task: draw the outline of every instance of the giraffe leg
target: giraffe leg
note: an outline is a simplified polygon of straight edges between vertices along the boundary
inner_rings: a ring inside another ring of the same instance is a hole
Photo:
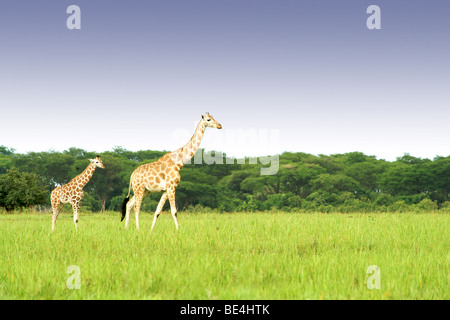
[[[80,204],[78,203],[73,203],[72,205],[74,217],[73,218],[75,226],[76,231],[77,230],[78,218],[79,208]]]
[[[179,227],[177,219],[177,211],[175,203],[175,189],[169,189],[168,192],[168,196],[170,204],[171,210],[171,212],[177,231]]]
[[[60,203],[55,200],[52,200],[52,232],[55,228],[56,221],[59,213],[60,206]]]
[[[168,196],[167,192],[164,192],[162,196],[155,212],[155,213],[151,229],[152,231],[154,227],[157,219],[159,217],[160,213],[161,212],[168,197]]]
[[[135,197],[134,207],[136,223],[136,227],[139,231],[139,215],[141,204],[143,199],[148,193],[148,191],[142,188],[137,192],[135,192],[134,199]]]
[[[129,201],[126,206],[126,213],[125,222],[125,226],[126,230],[128,228],[128,224],[131,210],[134,206],[135,201],[135,197],[133,196]]]
[[[82,201],[84,197],[84,193],[82,189],[75,197],[72,197],[72,205],[73,209],[74,217],[73,217],[75,225],[75,229],[77,230],[77,227],[79,215],[79,210],[81,206]]]

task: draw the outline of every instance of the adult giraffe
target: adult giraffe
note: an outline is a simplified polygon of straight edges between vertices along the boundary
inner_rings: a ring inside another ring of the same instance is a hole
[[[139,213],[142,200],[151,192],[159,192],[164,191],[155,212],[151,230],[153,230],[157,219],[167,199],[169,199],[171,212],[176,228],[178,230],[177,212],[175,204],[175,190],[180,181],[180,176],[179,172],[183,165],[191,159],[198,149],[206,127],[210,127],[222,129],[222,126],[207,112],[201,119],[195,130],[194,134],[188,143],[181,148],[166,154],[158,160],[154,162],[142,165],[135,169],[131,176],[128,196],[123,200],[122,207],[122,215],[121,222],[126,216],[125,228],[127,228],[131,209],[134,207],[137,229],[139,229]],[[135,195],[130,199],[131,187]]]
[[[90,163],[85,170],[74,178],[68,183],[64,185],[58,187],[53,190],[51,194],[51,201],[53,214],[52,221],[52,230],[54,230],[56,221],[62,204],[66,203],[70,203],[72,205],[74,217],[73,218],[75,224],[75,228],[77,228],[78,218],[78,212],[84,195],[83,188],[89,181],[93,175],[96,168],[99,167],[104,169],[105,168],[98,154],[95,159],[89,159]]]

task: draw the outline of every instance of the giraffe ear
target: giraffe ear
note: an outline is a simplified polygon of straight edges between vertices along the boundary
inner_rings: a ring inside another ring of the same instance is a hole
[[[202,115],[202,119],[204,119],[204,115]]]

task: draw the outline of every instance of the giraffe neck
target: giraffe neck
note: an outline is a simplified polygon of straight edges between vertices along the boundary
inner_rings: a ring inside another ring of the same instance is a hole
[[[93,163],[90,163],[82,173],[80,174],[75,178],[71,181],[75,184],[77,184],[78,187],[82,189],[89,181],[93,175],[96,167],[95,166]]]
[[[171,153],[172,160],[177,164],[182,166],[186,163],[192,158],[199,148],[200,143],[202,139],[206,127],[202,121],[200,121],[196,128],[195,132],[189,142],[181,148]]]

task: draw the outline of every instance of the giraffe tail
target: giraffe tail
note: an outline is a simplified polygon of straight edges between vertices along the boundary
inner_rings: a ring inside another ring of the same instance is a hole
[[[126,210],[127,204],[130,198],[128,195],[123,201],[122,204],[121,211],[122,213],[121,220],[122,222],[126,214]]]

